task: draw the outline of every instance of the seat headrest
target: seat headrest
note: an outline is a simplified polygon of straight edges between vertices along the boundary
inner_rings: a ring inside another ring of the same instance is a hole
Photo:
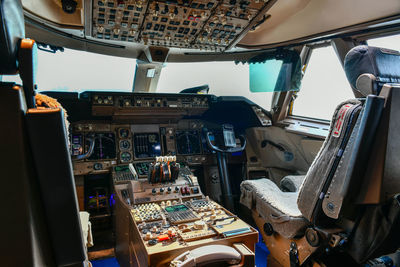
[[[369,46],[365,45],[361,45],[350,50],[347,54],[344,61],[344,67],[346,75],[353,89],[365,96],[369,94],[379,94],[383,85],[387,83],[400,83],[400,52],[388,49]],[[369,83],[371,86],[364,86]],[[365,87],[369,87],[371,89],[366,89]]]
[[[18,70],[18,48],[20,39],[25,38],[25,31],[23,11],[22,6],[20,0],[0,0],[0,68],[0,74],[16,74]]]

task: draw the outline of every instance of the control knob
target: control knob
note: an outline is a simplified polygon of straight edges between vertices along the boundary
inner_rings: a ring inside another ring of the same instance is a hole
[[[152,235],[151,232],[147,232],[145,236],[146,241],[147,240],[150,240]]]
[[[197,221],[195,221],[193,226],[195,226],[193,227],[197,230],[201,230],[205,228],[205,222],[201,220]]]

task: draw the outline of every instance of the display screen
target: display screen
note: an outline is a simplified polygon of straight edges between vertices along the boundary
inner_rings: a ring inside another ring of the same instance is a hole
[[[128,172],[129,170],[129,166],[127,165],[117,165],[119,166],[115,166],[114,169],[115,172]]]
[[[88,133],[86,134],[85,135],[85,153],[89,150],[90,144],[89,139],[93,139],[95,140],[95,144],[94,149],[92,155],[87,159],[91,160],[110,159],[114,159],[117,157],[116,156],[115,133]]]
[[[236,147],[236,141],[234,131],[232,126],[230,125],[223,125],[223,130],[224,142],[226,147]]]
[[[176,134],[177,154],[182,155],[196,154],[200,154],[201,152],[201,145],[200,141],[199,132],[195,130],[190,130],[186,131],[177,131]]]
[[[137,163],[135,164],[136,170],[138,174],[138,175],[143,176],[148,174],[149,167],[150,163],[148,162],[140,162],[142,163]]]
[[[166,211],[170,213],[171,212],[185,211],[189,209],[188,208],[186,205],[182,204],[181,205],[169,206],[165,208]]]
[[[134,149],[135,157],[138,158],[149,158],[159,156],[161,155],[161,151],[160,138],[158,133],[136,133],[138,134],[134,134],[133,140],[134,144]]]

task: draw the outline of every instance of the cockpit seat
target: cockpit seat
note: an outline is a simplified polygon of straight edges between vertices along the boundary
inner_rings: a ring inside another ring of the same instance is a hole
[[[303,234],[306,227],[309,223],[302,215],[297,205],[298,192],[284,192],[271,180],[264,178],[262,179],[242,181],[241,188],[241,203],[243,204],[251,210],[255,209],[262,218],[272,226],[273,230],[279,233],[286,238],[290,239]]]
[[[61,108],[37,108],[35,101],[36,44],[33,40],[25,39],[23,8],[20,0],[1,0],[0,5],[0,74],[12,75],[19,74],[22,81],[22,86],[12,82],[0,82],[0,98],[2,102],[0,109],[0,120],[5,128],[0,133],[0,151],[4,152],[0,161],[1,177],[7,185],[2,196],[9,203],[2,208],[3,216],[0,225],[0,235],[7,245],[2,248],[0,256],[4,266],[87,266],[86,255],[82,234],[73,172],[66,131],[63,112]]]
[[[361,46],[352,49],[345,58],[345,69],[352,88],[367,97],[363,99],[354,99],[343,102],[336,109],[332,118],[328,136],[310,167],[297,192],[283,192],[269,179],[247,180],[241,183],[241,203],[253,211],[253,216],[259,228],[263,230],[270,242],[278,242],[273,233],[277,233],[287,239],[293,240],[301,237],[304,232],[311,234],[312,239],[306,239],[310,246],[318,247],[313,241],[318,240],[318,236],[330,236],[333,229],[341,229],[338,233],[347,233],[350,237],[345,241],[352,244],[348,252],[359,263],[379,253],[390,252],[398,243],[390,239],[392,228],[399,224],[396,220],[384,223],[386,217],[400,216],[400,203],[399,199],[400,185],[398,178],[392,179],[385,173],[398,173],[398,163],[393,163],[398,156],[387,154],[397,148],[396,133],[398,137],[398,109],[400,101],[400,88],[397,84],[400,77],[400,52],[365,46]],[[390,212],[397,215],[381,214],[380,219],[369,219],[379,205],[393,205],[397,207]],[[371,208],[371,200],[366,200],[372,192],[376,193],[377,183],[379,188],[386,188],[375,201],[376,206]],[[375,151],[385,151],[380,146],[386,146],[386,152],[380,154]],[[369,226],[358,224],[359,220]],[[372,178],[369,174],[377,170]],[[260,225],[259,216],[263,219]]]
[[[311,218],[311,212],[307,217],[301,212],[297,203],[301,197],[307,205],[312,206],[317,200],[302,192],[301,184],[307,181],[315,189],[322,186],[320,182],[321,178],[327,176],[330,169],[328,166],[332,166],[337,153],[344,137],[346,127],[353,129],[356,120],[356,116],[351,116],[360,112],[361,104],[358,100],[349,100],[339,105],[334,114],[329,135],[305,177],[299,176],[290,176],[282,179],[286,186],[290,183],[294,184],[289,186],[290,192],[284,192],[272,181],[268,179],[250,180],[244,181],[241,185],[241,203],[250,209],[254,209],[264,218],[265,222],[272,226],[272,230],[289,239],[302,235]],[[296,190],[296,183],[300,183],[299,190]],[[319,166],[327,166],[322,168]]]
[[[280,187],[282,191],[287,192],[296,192],[299,190],[302,183],[305,178],[305,175],[288,175],[281,179],[280,183]]]

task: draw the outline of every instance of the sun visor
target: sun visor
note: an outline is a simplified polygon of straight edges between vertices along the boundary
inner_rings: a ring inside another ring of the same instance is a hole
[[[256,56],[252,58],[247,62],[249,65],[249,72],[250,92],[274,92],[297,91],[299,90],[301,83],[302,76],[301,69],[301,60],[299,55],[296,51],[290,50],[282,50],[274,53],[268,52]]]

